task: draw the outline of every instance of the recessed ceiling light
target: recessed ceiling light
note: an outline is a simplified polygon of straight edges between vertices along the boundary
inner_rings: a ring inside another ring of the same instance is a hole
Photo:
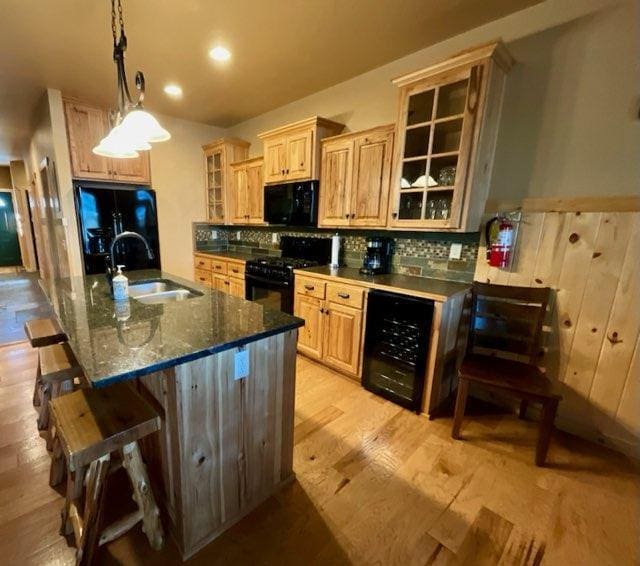
[[[231,57],[231,52],[224,47],[220,46],[216,46],[209,51],[209,56],[213,59],[217,61],[228,61]]]
[[[164,92],[168,95],[172,97],[177,98],[182,97],[183,92],[180,86],[179,86],[175,84],[167,84],[164,88]]]

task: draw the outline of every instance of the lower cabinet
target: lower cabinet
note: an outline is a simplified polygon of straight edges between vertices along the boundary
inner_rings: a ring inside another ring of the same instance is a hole
[[[362,358],[364,289],[348,285],[329,283],[303,276],[296,276],[295,287],[294,314],[305,320],[305,326],[299,331],[298,350],[302,353],[344,373],[359,378],[361,374]]]
[[[219,291],[227,293],[241,298],[245,298],[244,262],[237,260],[227,260],[220,257],[194,254],[194,279]]]

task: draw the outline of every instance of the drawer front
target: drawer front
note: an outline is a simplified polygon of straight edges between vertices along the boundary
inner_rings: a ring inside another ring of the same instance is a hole
[[[239,278],[244,278],[245,272],[245,263],[239,263],[227,262],[227,271],[229,276]]]
[[[194,265],[197,270],[202,270],[211,271],[211,259],[200,256],[194,256]]]
[[[323,299],[325,298],[325,292],[326,282],[301,276],[296,276],[295,283],[295,292],[301,294],[318,298]]]
[[[195,269],[195,280],[203,284],[211,286],[212,282],[212,277],[210,271],[199,269]]]
[[[213,274],[226,275],[227,273],[227,262],[212,258],[211,263],[211,270]]]
[[[365,290],[363,288],[341,284],[329,283],[327,286],[327,300],[339,304],[359,309],[363,309],[364,295]]]

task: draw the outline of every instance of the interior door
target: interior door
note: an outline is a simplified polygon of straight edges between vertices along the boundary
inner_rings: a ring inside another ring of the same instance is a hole
[[[323,145],[322,152],[322,165],[319,210],[319,226],[349,226],[351,212],[350,207],[350,198],[352,174],[353,152],[353,143],[351,139],[345,141],[328,143]]]
[[[308,130],[287,136],[286,159],[286,178],[291,181],[311,178],[313,134],[312,130]]]
[[[368,136],[356,139],[354,146],[354,172],[353,177],[351,210],[354,216],[351,220],[351,226],[385,227],[387,220],[387,213],[391,168],[391,156],[393,133],[388,132]]]
[[[15,215],[11,192],[0,192],[0,266],[18,266],[22,265],[22,260],[20,252]]]
[[[279,137],[264,142],[264,183],[281,182],[286,178],[285,172],[286,166],[286,137]]]
[[[322,299],[301,294],[296,294],[295,301],[294,314],[299,317],[305,320],[305,326],[300,329],[298,339],[298,350],[303,353],[311,357],[318,359],[322,359],[323,349],[324,322],[325,316],[321,311],[323,303]]]

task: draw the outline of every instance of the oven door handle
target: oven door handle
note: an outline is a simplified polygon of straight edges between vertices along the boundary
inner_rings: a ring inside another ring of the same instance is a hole
[[[271,286],[284,287],[289,287],[291,283],[284,281],[276,281],[250,274],[245,273],[245,278],[248,282],[252,282],[263,283]]]

